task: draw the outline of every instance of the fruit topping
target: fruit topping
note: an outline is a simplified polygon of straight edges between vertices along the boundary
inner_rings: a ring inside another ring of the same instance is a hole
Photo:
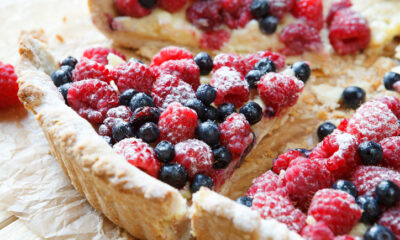
[[[13,66],[9,64],[4,64],[0,61],[0,107],[1,109],[10,107],[18,104],[19,100],[17,96],[18,88],[17,80],[18,78],[16,74]]]
[[[362,88],[354,86],[349,87],[345,88],[341,96],[341,100],[345,108],[357,109],[365,100],[366,94],[364,90]]]
[[[87,79],[95,79],[108,83],[110,82],[110,74],[108,69],[104,65],[89,59],[85,58],[81,58],[81,59],[76,66],[73,72],[73,78],[72,76],[73,81],[79,81]]]
[[[107,58],[109,54],[113,54],[118,56],[124,60],[126,60],[126,58],[125,56],[114,49],[102,47],[94,47],[96,48],[91,48],[84,51],[83,56],[84,57],[88,59],[92,60],[99,63],[103,65],[107,65],[108,64],[108,60]]]

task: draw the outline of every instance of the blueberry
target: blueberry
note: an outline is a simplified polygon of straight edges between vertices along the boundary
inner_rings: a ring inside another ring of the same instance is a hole
[[[236,202],[245,206],[250,207],[252,206],[253,199],[251,197],[245,196],[241,196],[243,197],[238,197],[240,198],[236,199]]]
[[[61,62],[61,66],[70,66],[74,69],[76,65],[78,62],[79,61],[75,58],[70,56],[66,58]]]
[[[134,111],[139,108],[142,107],[147,106],[152,107],[156,106],[154,104],[154,100],[148,95],[144,93],[140,92],[140,93],[135,94],[132,98],[130,102],[130,107],[132,111]]]
[[[393,86],[396,82],[400,81],[400,74],[393,72],[387,72],[384,76],[383,78],[383,82],[386,89],[389,90],[394,90],[394,86]]]
[[[175,155],[175,149],[173,144],[168,141],[164,140],[160,142],[159,142],[154,149],[155,153],[155,155],[160,162],[167,163],[171,162],[174,159]]]
[[[362,88],[354,86],[349,87],[345,88],[342,94],[341,99],[344,106],[346,108],[356,109],[365,101],[366,93]]]
[[[196,131],[198,139],[203,141],[209,145],[210,146],[214,146],[218,144],[219,144],[220,136],[220,132],[218,126],[215,121],[209,120],[199,124]]]
[[[119,99],[120,101],[121,106],[122,105],[124,105],[129,107],[130,106],[130,102],[133,96],[137,94],[138,93],[140,93],[137,90],[133,89],[129,89],[125,91],[120,95]]]
[[[223,169],[227,167],[231,161],[232,160],[232,156],[230,152],[227,148],[223,146],[220,146],[213,149],[214,161],[213,168],[216,169]]]
[[[207,187],[211,189],[212,188],[214,184],[212,179],[208,176],[203,174],[196,174],[193,179],[192,184],[191,182],[190,189],[192,193],[194,193],[198,191],[202,186]]]
[[[267,34],[271,34],[275,33],[278,25],[278,20],[276,17],[272,16],[269,16],[262,19],[259,24],[261,31]]]
[[[297,148],[293,150],[299,151],[302,155],[303,156],[307,158],[309,158],[310,154],[311,156],[312,150],[307,149],[303,148]]]
[[[112,128],[112,135],[115,142],[118,142],[126,138],[132,137],[133,135],[133,131],[129,123],[122,120],[120,121],[118,121]]]
[[[231,103],[224,103],[218,106],[219,121],[224,121],[226,117],[227,117],[233,113],[237,112],[235,106]]]
[[[196,97],[200,100],[206,105],[213,103],[216,97],[217,92],[215,88],[215,87],[212,86],[208,84],[204,84],[199,86],[196,92]]]
[[[267,58],[263,58],[265,59],[262,59],[258,62],[255,65],[253,69],[255,70],[259,70],[262,74],[263,75],[269,72],[277,72],[276,67],[274,62]]]
[[[213,67],[213,61],[211,57],[208,53],[204,52],[199,52],[194,58],[194,60],[198,66],[200,70],[200,74],[203,75],[207,75],[212,71]]]
[[[131,119],[131,124],[135,131],[137,131],[143,124],[147,122],[151,122],[158,123],[161,112],[161,110],[155,107],[151,107],[145,106],[146,107],[141,107],[136,109],[133,113]]]
[[[187,100],[184,106],[192,109],[196,112],[199,119],[204,120],[206,119],[206,113],[205,115],[206,108],[203,102],[198,99],[194,98],[195,99],[191,99]]]
[[[260,70],[250,70],[245,77],[245,79],[248,83],[250,88],[257,88],[257,84],[260,80],[263,75]]]
[[[365,223],[370,224],[374,223],[378,219],[382,212],[381,208],[377,201],[374,197],[367,195],[362,195],[364,196],[359,196],[356,200],[356,202],[362,210],[362,215],[360,221],[361,222]]]
[[[317,130],[317,134],[319,139],[319,141],[321,141],[327,136],[331,134],[336,128],[336,127],[333,123],[329,122],[324,122],[319,126]]]
[[[295,62],[291,67],[294,72],[294,73],[297,78],[305,83],[309,78],[311,75],[311,70],[310,65],[303,61],[297,61],[299,62]]]
[[[151,9],[152,8],[156,5],[157,1],[158,0],[139,0],[140,5],[145,8],[147,9]]]
[[[172,163],[174,164],[167,164],[161,167],[159,173],[159,179],[164,182],[175,188],[180,189],[184,187],[188,178],[188,176],[187,172],[184,168],[184,167],[177,163]]]
[[[68,105],[68,99],[67,101],[68,91],[70,87],[71,87],[72,83],[66,83],[58,87],[58,90],[62,95],[65,101],[66,105]]]
[[[389,207],[394,206],[400,199],[400,189],[398,185],[392,181],[388,180],[384,180],[386,181],[382,181],[376,186],[375,191],[375,195],[379,204]]]
[[[102,136],[103,139],[111,146],[113,146],[113,142],[111,137],[107,136]]]
[[[358,193],[356,188],[354,184],[351,182],[347,180],[339,180],[335,182],[332,187],[334,189],[340,190],[348,193],[354,197],[355,198],[357,198]]]
[[[246,118],[249,123],[252,124],[258,123],[262,118],[262,109],[259,104],[258,104],[255,102],[249,102],[244,105],[244,106],[240,108],[239,113],[243,114]]]
[[[73,67],[72,67],[68,65],[64,65],[60,67],[60,69],[70,73],[72,76],[73,69],[74,71]]]
[[[366,165],[376,165],[380,163],[383,157],[383,152],[382,148],[380,144],[373,141],[366,141],[361,143],[358,147],[358,153],[360,157],[363,164]]]
[[[219,111],[214,107],[210,105],[209,105],[205,107],[205,120],[210,120],[217,121],[219,117]]]
[[[138,137],[142,139],[144,141],[148,143],[152,143],[156,141],[158,139],[159,135],[159,130],[156,123],[151,122],[147,122],[140,127],[138,131]]]
[[[57,70],[51,74],[51,78],[55,86],[59,87],[60,86],[66,83],[72,82],[72,76],[71,72],[67,71],[64,69],[59,69]]]
[[[267,16],[269,12],[269,5],[268,0],[254,0],[251,6],[251,11],[254,17],[257,18],[261,18]]]
[[[396,239],[392,231],[385,227],[381,225],[377,224],[375,224],[367,230],[363,237],[363,240],[394,240]]]

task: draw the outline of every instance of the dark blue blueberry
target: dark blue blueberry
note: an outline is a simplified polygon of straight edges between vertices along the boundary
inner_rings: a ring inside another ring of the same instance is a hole
[[[366,92],[361,88],[356,86],[353,86],[345,88],[341,96],[341,100],[345,108],[357,109],[365,100],[366,96]]]
[[[154,100],[148,95],[144,93],[140,92],[140,93],[135,94],[132,98],[130,102],[130,107],[132,111],[134,111],[139,108],[142,107],[147,106],[152,107],[156,106],[154,104]]]
[[[254,0],[251,6],[251,11],[254,17],[257,18],[261,18],[267,16],[269,12],[269,5],[268,0]]]
[[[217,92],[215,88],[215,87],[212,86],[208,84],[204,84],[199,86],[196,92],[196,97],[200,100],[206,105],[213,103],[216,97]]]
[[[206,107],[202,101],[198,99],[195,98],[187,100],[184,106],[192,109],[195,111],[196,111],[198,118],[202,120],[206,120],[206,115],[205,113]]]
[[[227,117],[233,113],[237,112],[235,106],[231,103],[224,103],[218,106],[219,121],[224,121],[226,117]]]
[[[367,224],[371,224],[375,222],[379,217],[381,215],[382,211],[380,206],[375,198],[369,195],[361,195],[363,196],[359,196],[356,200],[356,202],[362,210],[362,215],[360,221]]]
[[[68,105],[67,94],[68,96],[68,91],[72,84],[73,83],[66,83],[58,87],[59,92],[61,93],[65,101],[66,105]]]
[[[145,106],[146,107],[141,107],[136,109],[133,113],[131,119],[131,123],[135,131],[139,129],[143,124],[147,122],[151,122],[158,123],[159,118],[161,113],[161,110],[155,107],[151,107]]]
[[[211,57],[208,53],[204,52],[199,52],[194,58],[194,60],[198,66],[200,70],[200,74],[203,75],[207,75],[212,71],[213,67],[213,61]]]
[[[396,240],[396,239],[393,233],[387,228],[381,225],[377,224],[375,224],[367,230],[363,237],[363,240]]]
[[[103,139],[111,146],[113,146],[113,142],[111,137],[107,136],[102,136]]]
[[[297,61],[299,62],[295,62],[291,67],[294,72],[294,73],[297,78],[305,83],[309,78],[311,75],[311,70],[310,65],[303,61]]]
[[[70,72],[72,75],[73,70],[74,70],[71,66],[67,65],[63,65],[65,66],[61,66],[60,69],[66,71],[66,72]]]
[[[253,199],[251,197],[245,196],[241,196],[243,197],[238,197],[240,198],[236,199],[236,202],[245,206],[250,207],[252,206]]]
[[[392,181],[388,180],[384,180],[386,181],[382,181],[376,186],[375,191],[375,195],[379,204],[387,207],[391,207],[395,205],[400,199],[400,189],[398,185]]]
[[[331,134],[336,128],[336,127],[333,123],[329,122],[324,122],[319,126],[317,130],[317,134],[319,139],[319,141],[321,141],[327,136]]]
[[[259,24],[261,31],[267,34],[271,34],[275,33],[279,22],[277,18],[273,16],[269,16],[262,19]]]
[[[380,163],[383,157],[383,152],[382,148],[380,144],[373,141],[366,141],[361,143],[358,147],[358,153],[360,157],[363,164],[366,165],[376,165]]]
[[[158,0],[139,0],[140,5],[145,8],[147,9],[151,9],[152,8],[156,5],[157,1]]]
[[[334,189],[340,190],[348,193],[354,197],[355,198],[357,198],[358,193],[356,188],[354,184],[351,182],[347,180],[339,180],[335,182],[332,187]]]
[[[227,167],[231,161],[232,160],[232,156],[230,152],[227,148],[223,146],[220,146],[213,149],[214,161],[213,168],[216,169],[223,169]]]
[[[198,191],[202,187],[207,187],[211,189],[212,188],[214,184],[212,179],[208,176],[203,174],[196,174],[193,179],[192,184],[191,182],[190,189],[192,193],[194,193]]]
[[[187,171],[184,168],[184,167],[177,163],[172,163],[174,164],[167,164],[161,167],[159,173],[159,179],[164,182],[175,188],[180,189],[184,187],[187,181],[188,177]]]
[[[259,70],[262,74],[263,75],[269,72],[277,72],[276,67],[274,62],[267,58],[264,58],[257,62],[254,67],[254,70]]]
[[[61,62],[61,66],[70,66],[74,69],[76,65],[78,62],[79,61],[75,58],[70,56],[66,58]]]
[[[293,150],[299,151],[302,155],[303,156],[307,158],[309,158],[310,154],[311,156],[312,151],[308,149],[302,148],[297,148]]]
[[[152,143],[156,141],[158,139],[159,135],[159,130],[156,123],[151,122],[147,122],[140,127],[137,134],[138,134],[138,137],[142,139],[144,141],[148,143]]]
[[[393,72],[387,72],[384,76],[383,78],[383,82],[386,89],[389,90],[394,90],[394,86],[393,86],[396,82],[400,81],[400,74]]]
[[[51,78],[55,86],[59,87],[60,86],[66,83],[72,82],[72,73],[63,69],[59,69],[57,70],[51,74]]]
[[[240,108],[239,113],[243,114],[246,118],[248,122],[252,125],[259,122],[262,118],[262,109],[260,105],[255,102],[249,102],[244,105],[244,106]]]
[[[122,120],[120,121],[118,121],[112,128],[112,135],[115,142],[118,142],[126,138],[132,137],[133,135],[133,131],[131,127],[129,122],[126,122]]]
[[[210,146],[214,146],[218,144],[219,144],[220,136],[220,132],[218,126],[215,121],[209,120],[199,124],[196,131],[197,137],[198,139],[203,141],[209,145]]]
[[[167,163],[171,162],[174,159],[175,155],[175,149],[173,144],[168,141],[164,140],[157,144],[154,150],[155,150],[155,155],[160,162]]]
[[[260,71],[256,70],[250,70],[245,77],[245,79],[248,83],[250,88],[257,88],[257,84],[260,80],[263,75]]]
[[[210,105],[209,105],[205,107],[205,120],[210,120],[217,121],[219,117],[219,111],[214,107]]]
[[[129,107],[130,106],[130,102],[133,96],[137,94],[138,93],[140,93],[137,90],[133,89],[129,89],[125,91],[120,95],[119,99],[120,101],[121,106],[122,105],[124,105]]]

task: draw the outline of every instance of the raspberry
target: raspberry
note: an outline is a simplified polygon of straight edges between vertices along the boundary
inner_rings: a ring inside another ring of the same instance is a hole
[[[381,164],[384,166],[390,167],[395,169],[400,170],[400,163],[399,159],[400,153],[400,136],[395,136],[397,137],[386,138],[379,142],[382,147],[383,151],[383,158]]]
[[[326,159],[326,168],[337,178],[344,178],[351,175],[354,170],[360,161],[357,154],[358,143],[357,139],[353,136],[349,134],[338,131],[334,131],[332,134],[325,137],[323,141],[316,146],[310,156],[310,159]]]
[[[144,142],[140,139],[132,138],[128,138],[123,140],[122,140],[114,145],[113,148],[116,153],[121,155],[131,164],[150,175],[156,178],[158,177],[158,173],[161,166],[160,162],[156,159],[154,151],[148,144]]]
[[[278,71],[282,70],[285,66],[285,56],[282,55],[278,53],[276,53],[269,51],[260,51],[255,53],[246,55],[244,59],[244,61],[249,67],[250,68],[246,70],[248,71],[252,70],[256,63],[260,61],[262,59],[267,58],[274,62],[275,65]]]
[[[226,67],[222,67],[215,71],[212,76],[210,84],[217,89],[216,99],[215,99],[214,103],[218,106],[224,103],[232,103],[236,108],[240,107],[249,100],[249,95],[250,95],[247,81],[242,78],[241,74],[232,68]]]
[[[160,140],[166,140],[174,144],[193,138],[195,133],[195,130],[197,126],[197,116],[196,112],[189,108],[183,106],[179,103],[171,103],[166,109],[160,116],[159,123],[158,123],[160,131]]]
[[[234,54],[227,54],[221,53],[223,54],[218,54],[214,59],[214,66],[213,70],[216,71],[224,66],[227,67],[235,69],[236,71],[240,73],[244,76],[246,75],[248,70],[246,67],[246,65],[242,56]]]
[[[200,46],[205,49],[218,50],[228,41],[230,37],[230,33],[224,30],[219,30],[215,31],[211,31],[204,33],[203,34],[200,40]]]
[[[158,78],[153,85],[151,95],[154,99],[155,105],[161,108],[166,108],[170,103],[174,102],[178,102],[184,104],[188,100],[196,97],[195,93],[192,87],[187,83],[181,80],[175,75],[169,75],[161,74]]]
[[[154,80],[154,79],[150,70],[147,66],[138,62],[130,61],[126,63],[120,64],[113,68],[110,72],[110,76],[114,81],[118,87],[119,91],[122,92],[126,91],[128,89],[133,89],[150,94]]]
[[[212,1],[208,0],[206,1],[196,1],[187,9],[186,14],[187,19],[190,23],[199,28],[203,30],[207,31],[216,30],[214,29],[223,23],[222,9],[221,1]]]
[[[84,57],[88,59],[92,60],[99,63],[103,65],[107,65],[108,64],[108,60],[107,58],[110,53],[112,53],[120,57],[124,60],[126,60],[126,57],[121,53],[120,53],[114,49],[102,47],[98,47],[94,48],[88,49],[84,51],[83,56]]]
[[[199,173],[206,174],[211,170],[214,161],[212,151],[210,147],[202,141],[195,139],[190,139],[179,143],[175,145],[175,157],[173,161],[180,164],[187,170],[189,178],[192,179],[195,175]]]
[[[397,118],[400,119],[400,102],[398,98],[391,96],[386,96],[375,99],[375,100],[383,103],[387,105],[388,107]]]
[[[92,60],[86,58],[82,58],[78,63],[75,68],[73,72],[73,81],[79,81],[87,79],[96,79],[105,82],[109,83],[110,81],[109,70],[103,65]]]
[[[143,7],[139,2],[139,0],[114,0],[114,4],[117,11],[122,15],[137,18],[143,17],[150,14],[152,10]]]
[[[247,193],[248,196],[253,197],[257,194],[260,193],[272,192],[276,192],[285,196],[287,195],[286,190],[286,189],[283,185],[282,179],[276,174],[275,175],[272,171],[268,171],[265,173],[253,180],[253,184],[252,185],[249,189]]]
[[[7,108],[15,105],[19,103],[19,100],[17,95],[18,91],[17,76],[12,65],[8,64],[4,64],[0,61],[0,109],[5,108]]]
[[[334,16],[336,13],[337,12],[342,9],[348,8],[352,6],[352,4],[350,0],[337,0],[333,2],[329,10],[328,17],[327,15],[326,21],[329,28],[330,26]]]
[[[67,96],[68,102],[71,108],[75,110],[78,114],[92,123],[102,123],[106,116],[107,111],[112,108],[118,106],[119,102],[118,95],[109,85],[104,82],[94,79],[90,79],[72,83]]]
[[[333,239],[336,240],[357,240],[359,239],[352,236],[346,235],[340,235],[342,236],[338,236]]]
[[[234,159],[241,156],[245,153],[247,148],[250,147],[255,139],[254,133],[252,131],[248,122],[243,114],[236,113],[232,113],[231,115],[226,118],[224,122],[219,125],[220,135],[220,140],[222,145],[227,147],[231,153]]]
[[[281,171],[287,169],[291,161],[297,158],[298,157],[302,156],[302,154],[300,151],[294,150],[289,150],[289,151],[285,153],[280,155],[276,158],[274,159],[273,164],[273,172],[277,173],[275,174],[280,174]]]
[[[297,101],[299,96],[303,89],[304,83],[293,76],[288,75],[281,73],[276,73],[270,72],[263,76],[257,85],[259,95],[262,100],[267,107],[272,107],[276,114],[278,114],[283,110],[294,105]]]
[[[332,46],[337,53],[341,55],[356,53],[358,51],[364,49],[369,45],[370,39],[370,30],[367,19],[366,19],[357,12],[349,8],[345,8],[338,11],[334,16],[329,29],[329,39]]]
[[[198,90],[197,89],[200,85],[200,70],[197,64],[191,59],[182,59],[180,60],[170,60],[163,63],[161,65],[159,68],[160,73],[175,75],[180,79],[187,83],[191,85],[194,90]]]
[[[255,210],[260,213],[261,217],[266,218],[273,218],[278,221],[282,223],[286,224],[289,229],[297,232],[301,232],[301,231],[306,224],[306,216],[299,210],[294,207],[287,198],[281,195],[274,192],[268,192],[264,193],[255,195],[253,201],[252,210]]]
[[[159,6],[164,9],[171,13],[177,12],[178,11],[184,7],[188,1],[189,0],[176,0],[172,1],[168,0],[158,0],[158,6]]]
[[[154,56],[153,57],[151,64],[151,66],[159,66],[164,62],[171,60],[189,59],[193,59],[193,55],[187,49],[171,46],[162,49]]]
[[[311,203],[310,207],[308,211],[308,215],[312,216],[318,222],[322,222],[326,224],[332,231],[336,235],[345,234],[349,232],[357,223],[360,218],[362,213],[360,207],[356,203],[354,197],[346,192],[340,190],[330,189],[322,189],[317,192],[314,196]]]
[[[369,194],[373,194],[376,186],[382,181],[386,180],[390,180],[394,182],[400,186],[400,173],[396,171],[392,170],[388,168],[375,166],[359,166],[356,170],[351,178],[351,180],[356,187],[359,195]]]
[[[112,131],[112,127],[120,120],[127,122],[129,121],[132,115],[132,112],[128,107],[124,106],[117,106],[119,107],[112,108],[107,111],[106,117],[101,126],[100,124],[99,131],[99,135],[104,136],[110,136],[111,138]]]
[[[334,235],[328,226],[322,222],[318,222],[312,225],[309,225],[303,228],[301,235],[304,239],[311,240],[333,240],[335,236]]]
[[[305,21],[307,25],[313,27],[318,30],[322,29],[324,25],[323,12],[322,0],[296,0],[296,2],[292,11],[294,16],[301,19]]]
[[[293,9],[294,5],[296,0],[268,0],[270,12],[271,15],[277,17],[278,19],[282,19],[284,15]]]
[[[392,231],[396,238],[396,239],[400,239],[400,204],[399,202],[396,206],[391,208],[386,211],[378,221],[378,223],[386,227]]]
[[[366,141],[373,141],[378,142],[383,139],[389,137],[393,136],[398,135],[400,129],[397,118],[387,106],[387,105],[377,101],[371,101],[364,104],[357,110],[349,121],[345,132],[352,134],[358,138],[361,142]]]
[[[301,55],[305,51],[319,51],[322,47],[322,42],[318,31],[310,26],[305,25],[301,23],[293,23],[286,26],[282,31],[279,36],[280,41],[285,45],[285,49],[282,50],[285,55]]]
[[[221,0],[221,4],[224,11],[223,12],[224,23],[230,28],[232,29],[241,28],[245,27],[248,22],[253,18],[251,11],[251,5],[253,1],[254,0]]]

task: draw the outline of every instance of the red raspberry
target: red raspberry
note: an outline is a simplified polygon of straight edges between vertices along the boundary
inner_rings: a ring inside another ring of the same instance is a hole
[[[118,106],[107,111],[106,117],[102,125],[101,124],[98,131],[100,136],[110,136],[111,138],[112,132],[112,128],[117,122],[121,120],[126,122],[130,121],[130,119],[132,115],[132,111],[128,107],[124,106]]]
[[[400,136],[395,136],[397,137],[392,137],[383,139],[380,143],[382,147],[383,151],[383,158],[381,164],[384,166],[390,167],[395,169],[400,170],[400,163],[399,159],[400,153]]]
[[[289,150],[289,151],[285,153],[280,155],[276,158],[273,161],[273,172],[277,173],[275,174],[280,174],[281,171],[287,169],[291,161],[297,158],[302,156],[302,154],[300,151],[294,150]]]
[[[299,210],[295,208],[287,198],[281,195],[274,192],[265,192],[267,193],[257,194],[254,196],[253,203],[251,209],[256,211],[260,213],[261,217],[265,219],[272,218],[282,223],[286,224],[289,229],[297,232],[301,232],[301,231],[306,224],[306,216]]]
[[[144,8],[141,4],[140,4],[138,0],[114,0],[114,4],[117,11],[122,15],[137,18],[143,17],[150,14],[152,10]]]
[[[387,105],[377,101],[370,101],[360,106],[349,121],[345,132],[352,134],[358,138],[360,142],[367,141],[373,141],[378,142],[383,139],[389,137],[398,135],[400,128],[397,118],[387,106]]]
[[[326,159],[326,168],[337,178],[344,178],[350,176],[360,161],[357,154],[358,143],[357,139],[353,136],[349,134],[338,131],[334,131],[333,133],[326,137],[325,137],[323,141],[316,146],[310,156],[310,159]]]
[[[288,25],[284,28],[280,34],[279,38],[281,42],[286,46],[282,51],[285,55],[301,55],[305,51],[314,51],[316,52],[322,49],[322,43],[321,38],[318,31],[311,27],[300,23],[293,23]]]
[[[242,56],[234,54],[226,54],[222,53],[215,56],[215,57],[213,62],[214,66],[213,70],[216,71],[224,66],[227,67],[235,69],[236,71],[240,73],[244,76],[247,74],[248,70]]]
[[[191,52],[183,48],[181,48],[173,46],[169,46],[164,48],[160,50],[160,52],[153,56],[152,63],[151,61],[151,66],[159,66],[163,63],[170,60],[190,59],[193,59],[193,56]]]
[[[112,108],[118,106],[119,102],[118,95],[109,85],[104,82],[94,79],[89,79],[73,83],[70,88],[67,96],[68,102],[71,108],[75,110],[79,115],[87,120],[92,123],[102,123],[106,116],[107,111]]]
[[[386,180],[390,180],[394,182],[400,186],[400,173],[396,171],[392,170],[388,168],[375,166],[359,166],[356,170],[351,178],[351,180],[356,187],[359,195],[369,194],[373,194],[376,186],[382,181]]]
[[[276,53],[269,51],[260,51],[255,53],[246,55],[244,59],[244,61],[248,66],[247,72],[251,70],[252,70],[256,63],[262,59],[267,58],[274,62],[275,65],[278,71],[282,70],[285,66],[285,56],[282,55],[278,53]]]
[[[0,61],[0,109],[7,108],[15,105],[19,103],[19,100],[17,95],[18,91],[17,76],[12,65],[8,64],[4,64]]]
[[[121,53],[120,53],[114,49],[102,47],[98,47],[94,48],[91,48],[84,51],[83,56],[84,57],[88,59],[92,60],[101,64],[106,65],[108,64],[108,60],[107,58],[110,53],[112,53],[120,57],[124,60],[126,60],[126,57]]]
[[[359,239],[352,236],[346,235],[341,235],[343,236],[338,236],[333,239],[336,240],[357,240]]]
[[[154,151],[148,144],[144,142],[140,139],[132,138],[128,138],[122,140],[114,145],[113,148],[116,153],[121,155],[131,164],[150,175],[156,178],[158,177],[159,170],[161,166],[160,162],[156,159]]]
[[[361,216],[362,212],[360,208],[356,203],[354,197],[346,192],[340,190],[330,189],[322,189],[317,192],[314,196],[311,203],[310,207],[308,211],[308,215],[312,216],[318,222],[322,222],[326,224],[332,231],[336,235],[345,234],[349,232],[358,222]]]
[[[153,98],[156,106],[160,107],[165,109],[170,103],[174,102],[178,102],[184,104],[188,100],[196,97],[195,93],[192,87],[187,83],[181,80],[175,75],[169,75],[161,74],[158,78],[153,85],[151,95]]]
[[[114,67],[110,72],[110,76],[114,81],[118,87],[119,91],[123,92],[129,89],[135,89],[141,92],[144,92],[150,95],[154,79],[150,70],[146,65],[136,62],[129,62],[120,64]]]
[[[159,68],[160,73],[175,75],[180,79],[187,83],[191,85],[195,92],[200,85],[200,70],[197,64],[191,59],[182,59],[180,60],[170,60],[163,63],[161,65]]]
[[[337,53],[341,55],[350,54],[356,53],[358,51],[364,49],[369,45],[370,39],[370,30],[367,19],[362,16],[357,12],[349,8],[345,8],[338,11],[334,16],[329,29],[329,39],[332,46]]]
[[[110,81],[109,70],[105,67],[106,66],[86,58],[81,58],[81,59],[76,66],[73,72],[73,81],[79,81],[87,79],[96,79],[105,82],[109,83]]]
[[[222,67],[215,71],[212,76],[210,84],[217,89],[217,93],[216,98],[214,102],[217,106],[224,103],[232,103],[236,108],[240,107],[249,100],[249,95],[250,95],[248,86],[247,82],[242,78],[241,74],[232,68],[226,67]]]
[[[224,11],[223,12],[224,23],[230,28],[232,29],[241,28],[245,27],[248,22],[253,18],[251,11],[251,5],[253,1],[254,0],[221,0],[221,4]]]
[[[196,112],[189,108],[183,106],[179,103],[171,103],[160,116],[158,125],[160,130],[160,140],[167,140],[174,144],[193,138],[194,136],[197,125],[197,116]]]
[[[214,160],[211,148],[207,144],[202,141],[195,139],[190,139],[179,143],[175,145],[175,157],[173,161],[180,164],[187,170],[189,178],[192,179],[196,174],[200,173],[204,174],[208,174],[212,168]]]
[[[224,122],[219,125],[220,135],[221,144],[227,147],[231,153],[234,159],[241,156],[246,150],[250,146],[251,146],[255,138],[254,134],[251,129],[250,125],[243,114],[236,113],[232,113],[231,115],[226,118]]]
[[[305,21],[307,25],[313,27],[318,30],[322,29],[324,25],[323,12],[322,0],[296,0],[296,2],[292,11],[294,16],[301,19]]]
[[[301,235],[304,239],[309,240],[333,240],[335,237],[331,230],[330,229],[325,223],[321,222],[318,222],[312,225],[309,225],[303,228]]]
[[[378,221],[378,223],[386,227],[391,230],[394,235],[395,235],[396,239],[400,239],[400,204],[399,202],[396,206],[391,208],[386,211]]]
[[[267,107],[272,107],[276,114],[279,114],[283,110],[294,105],[297,101],[299,96],[303,89],[304,83],[293,76],[287,75],[282,73],[278,73],[270,72],[263,76],[257,85],[259,95],[262,100]]]
[[[271,171],[268,171],[265,173],[253,180],[253,184],[252,185],[248,190],[247,195],[250,197],[254,197],[256,194],[261,193],[272,192],[276,192],[283,195],[283,196],[287,196],[286,189],[283,184],[282,179],[276,174]]]
[[[334,16],[336,13],[337,12],[342,9],[349,8],[353,5],[352,4],[350,0],[335,0],[332,4],[329,10],[328,17],[327,15],[326,21],[329,28],[330,26]]]
[[[167,0],[158,0],[158,6],[159,6],[164,9],[171,13],[173,13],[178,11],[184,7],[188,1],[189,0],[173,0],[175,1]]]
[[[294,5],[296,0],[270,0],[268,1],[269,5],[270,11],[269,11],[271,15],[277,17],[278,19],[282,19],[286,13],[287,13],[293,9]]]
[[[200,40],[200,46],[205,49],[217,50],[221,49],[224,44],[228,41],[230,37],[230,33],[224,30],[219,30],[215,31],[204,32]]]
[[[388,107],[397,118],[400,119],[400,102],[398,98],[391,96],[386,96],[375,99],[375,100],[383,103],[387,105]]]
[[[186,16],[188,21],[195,26],[203,30],[207,31],[216,30],[214,29],[223,23],[222,9],[221,1],[196,1],[186,10]]]

